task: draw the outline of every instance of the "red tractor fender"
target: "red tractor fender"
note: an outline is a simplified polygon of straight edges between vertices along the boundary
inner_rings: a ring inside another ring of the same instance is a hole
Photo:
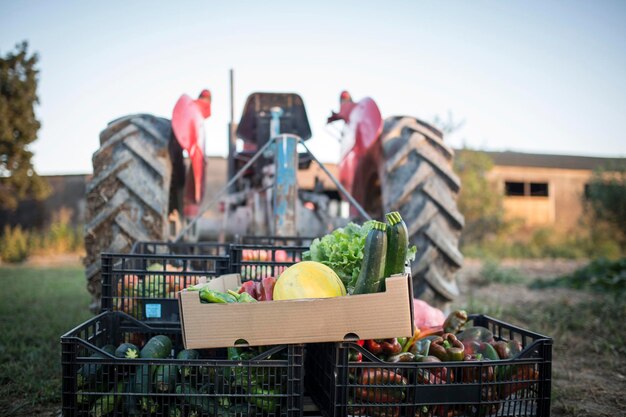
[[[381,113],[377,105],[373,99],[367,97],[362,99],[356,104],[350,101],[346,101],[342,102],[340,111],[329,118],[329,121],[343,119],[346,123],[342,139],[341,148],[341,160],[339,164],[339,179],[343,186],[351,193],[353,193],[354,179],[358,165],[371,150],[376,143],[382,131],[383,125],[383,121]]]
[[[210,117],[211,112],[210,93],[204,89],[199,98],[195,100],[183,93],[174,106],[172,117],[172,127],[175,137],[182,148],[188,152],[193,173],[193,200],[196,204],[201,201],[205,166],[203,150],[205,138],[204,135],[204,119]],[[208,94],[208,101],[206,98]]]

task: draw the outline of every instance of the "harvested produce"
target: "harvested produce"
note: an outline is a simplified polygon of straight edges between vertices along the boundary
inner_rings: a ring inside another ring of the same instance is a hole
[[[384,277],[387,246],[386,226],[384,223],[373,221],[372,227],[368,233],[363,250],[363,258],[359,274],[356,279],[350,282],[349,289],[353,286],[354,290],[350,293],[355,295],[362,294],[375,293],[379,291],[381,283]]]
[[[293,265],[283,272],[275,283],[273,294],[273,300],[279,300],[302,299],[311,298],[326,298],[342,296],[346,295],[346,290],[341,280],[333,270],[322,263],[310,261],[305,261]]]
[[[139,358],[139,348],[135,345],[131,343],[122,343],[115,351],[115,356],[119,358],[134,359]]]
[[[343,228],[339,228],[321,238],[314,239],[310,246],[309,250],[302,254],[304,260],[308,260],[320,262],[334,270],[343,282],[344,286],[348,286],[351,281],[359,276],[360,271],[363,258],[363,250],[367,235],[373,226],[373,221],[367,221],[361,226],[354,223],[350,223]]]
[[[407,255],[409,246],[408,235],[408,231],[406,225],[402,219],[401,215],[397,212],[386,213],[386,217],[388,226],[386,231],[387,235],[387,246],[385,266],[384,276],[388,277],[395,274],[399,274],[404,272],[407,259]]]

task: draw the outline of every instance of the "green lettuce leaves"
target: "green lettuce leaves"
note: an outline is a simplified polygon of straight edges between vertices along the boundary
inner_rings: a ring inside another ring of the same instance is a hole
[[[321,238],[316,238],[311,244],[309,251],[303,252],[303,260],[310,260],[322,263],[334,270],[347,288],[349,283],[359,275],[363,256],[363,250],[368,232],[372,229],[373,221],[367,221],[361,226],[354,223],[350,223],[343,228],[338,228],[331,233]]]

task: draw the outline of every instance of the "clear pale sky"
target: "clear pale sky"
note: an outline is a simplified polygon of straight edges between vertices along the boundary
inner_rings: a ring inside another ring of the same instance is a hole
[[[239,118],[246,96],[255,91],[297,92],[303,97],[313,132],[312,149],[321,160],[336,162],[340,146],[324,123],[331,109],[337,109],[340,90],[348,89],[356,99],[369,95],[377,101],[384,116],[408,114],[430,121],[451,111],[455,120],[466,120],[463,128],[446,139],[454,147],[465,145],[479,149],[606,156],[626,156],[626,1],[319,1],[313,2],[289,1],[224,2],[212,1],[163,2],[155,1],[0,1],[0,54],[4,55],[24,39],[40,57],[40,73],[38,117],[43,124],[33,148],[36,168],[42,174],[91,172],[91,156],[98,146],[98,134],[110,120],[131,113],[151,113],[169,118],[175,102],[182,92],[195,96],[206,86],[213,91],[213,115],[206,123],[208,154],[226,155],[228,112],[228,69],[235,68],[235,116]]]

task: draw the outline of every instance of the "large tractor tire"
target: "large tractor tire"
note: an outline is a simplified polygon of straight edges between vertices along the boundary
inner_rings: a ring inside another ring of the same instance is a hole
[[[382,136],[383,165],[379,170],[384,212],[399,211],[406,222],[410,238],[410,243],[417,246],[417,255],[412,267],[415,296],[427,300],[433,304],[445,309],[459,294],[455,276],[456,271],[462,266],[463,257],[458,248],[460,235],[464,225],[464,216],[458,211],[456,202],[460,187],[460,180],[452,170],[453,150],[442,142],[442,134],[432,127],[411,117],[392,117],[385,120]]]
[[[124,117],[113,121],[100,134],[100,149],[93,154],[93,176],[87,186],[86,225],[84,235],[86,254],[83,262],[86,268],[87,287],[93,298],[90,308],[94,313],[100,310],[101,285],[100,270],[100,252],[129,253],[135,241],[142,240],[162,241],[167,235],[170,187],[172,168],[169,147],[172,134],[170,120],[141,114]]]

